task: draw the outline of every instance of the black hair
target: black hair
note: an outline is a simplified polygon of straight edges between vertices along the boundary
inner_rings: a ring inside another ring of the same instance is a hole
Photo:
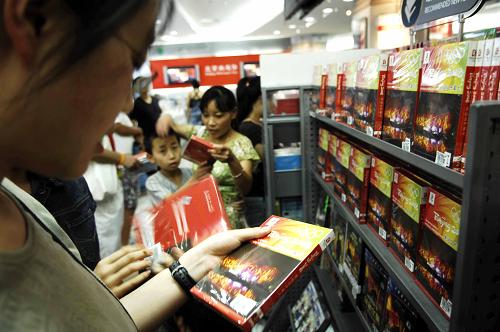
[[[42,81],[41,85],[46,84],[87,56],[94,50],[114,35],[123,24],[137,13],[147,2],[143,0],[84,0],[60,0],[63,7],[70,15],[74,16],[74,23],[68,31],[67,35],[59,45],[55,45],[45,58],[44,62],[58,54],[64,54],[62,58],[58,63]],[[156,27],[156,32],[163,32],[166,28],[174,9],[174,2],[170,0],[162,0]],[[46,6],[46,1],[32,0],[28,5],[28,10],[35,18],[35,28],[41,28],[44,22],[42,15],[36,15]],[[3,0],[0,0],[0,50],[10,42],[3,29]],[[151,42],[153,41],[155,31],[151,31]]]
[[[260,77],[247,77],[241,79],[238,83],[236,92],[238,105],[237,124],[238,126],[248,117],[252,110],[255,103],[262,95]]]
[[[200,86],[200,84],[198,80],[196,79],[192,79],[191,82],[191,84],[194,89],[198,89]]]
[[[148,144],[145,144],[146,152],[152,155],[153,143],[154,140],[164,138],[163,136],[159,136],[155,131],[149,138],[149,140]],[[172,130],[169,130],[166,135],[165,137],[167,137],[174,136],[180,145],[181,140],[179,135]]]
[[[204,93],[201,99],[200,104],[200,109],[205,112],[208,106],[211,101],[215,101],[217,107],[220,112],[236,112],[236,100],[234,94],[228,89],[222,86],[213,86]]]

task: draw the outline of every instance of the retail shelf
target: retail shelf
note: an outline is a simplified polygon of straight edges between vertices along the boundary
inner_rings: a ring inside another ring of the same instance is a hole
[[[461,174],[448,168],[438,165],[431,161],[413,153],[406,151],[380,139],[368,135],[364,133],[340,123],[334,121],[327,117],[319,115],[314,112],[309,112],[310,116],[338,130],[383,152],[431,175],[452,185],[461,189],[463,188],[464,180],[464,176]]]
[[[275,171],[273,175],[273,179],[275,186],[275,198],[296,197],[302,195],[302,191],[301,180],[302,175],[301,170],[294,170],[290,171]]]
[[[359,224],[352,212],[346,207],[333,191],[333,187],[325,182],[317,172],[313,172],[313,177],[316,181],[330,197],[340,212],[362,238],[364,242],[377,258],[388,273],[397,283],[402,292],[428,325],[431,330],[438,331],[449,331],[449,322],[443,315],[437,307],[424,293],[416,283],[415,278],[409,274],[396,258],[367,225],[363,224]]]
[[[357,312],[341,312],[340,301],[336,293],[337,289],[328,277],[327,273],[323,271],[315,264],[314,269],[317,278],[325,295],[326,301],[334,321],[341,332],[354,332],[371,331],[366,329],[367,328],[366,321],[362,321],[364,317],[359,317]]]
[[[266,87],[262,87],[262,90],[267,91],[287,90],[294,90],[294,89],[298,90],[302,87],[297,85],[295,86],[280,86]]]
[[[300,117],[298,116],[269,116],[267,119],[267,124],[273,124],[292,123],[299,123],[300,121]]]

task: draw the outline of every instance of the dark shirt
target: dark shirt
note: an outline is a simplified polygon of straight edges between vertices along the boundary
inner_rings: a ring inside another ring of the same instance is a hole
[[[262,144],[262,126],[261,126],[249,121],[245,121],[240,124],[239,128],[239,132],[244,135],[250,139],[254,147],[258,144]],[[253,179],[252,188],[250,192],[245,196],[252,197],[263,197],[264,195],[263,167],[263,161],[261,161],[256,168],[253,173]]]
[[[29,173],[28,178],[31,188],[32,196],[40,202],[54,217],[59,226],[64,230],[74,243],[80,254],[83,262],[86,266],[93,270],[100,260],[99,245],[94,216],[96,204],[83,177],[72,181],[64,181],[52,178],[43,177],[35,174]]]
[[[130,118],[137,121],[139,126],[143,131],[145,145],[147,150],[151,152],[151,138],[154,134],[156,130],[156,123],[160,116],[162,111],[159,105],[159,101],[156,97],[152,97],[152,102],[149,104],[144,101],[141,97],[140,97],[135,100],[134,104],[134,108],[129,115]]]

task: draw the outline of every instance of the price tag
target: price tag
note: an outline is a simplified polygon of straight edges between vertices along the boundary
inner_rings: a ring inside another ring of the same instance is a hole
[[[451,162],[451,153],[447,152],[441,153],[443,152],[437,151],[436,154],[435,163],[441,166],[445,167],[449,167]]]
[[[385,241],[387,238],[387,234],[385,230],[386,229],[384,229],[381,227],[379,227],[378,229],[378,233]]]
[[[408,138],[406,138],[405,141],[402,142],[402,148],[405,152],[406,151],[410,152],[411,148],[411,140]]]
[[[354,122],[354,118],[351,116],[350,115],[347,119],[347,124],[351,126],[352,126]]]
[[[452,302],[451,301],[446,299],[442,297],[441,298],[440,305],[441,309],[445,312],[448,317],[451,317],[452,306]]]
[[[325,179],[326,177],[326,172],[323,171],[322,174],[322,178]]]
[[[341,194],[341,198],[342,202],[346,202],[346,198],[347,199],[345,194]]]
[[[435,203],[435,194],[434,192],[430,192],[429,195],[429,205],[430,203],[433,207]]]
[[[360,212],[358,208],[355,208],[354,211],[354,213],[357,219],[358,217],[358,220],[360,216]]]
[[[253,308],[255,307],[256,303],[255,301],[242,295],[238,294],[237,294],[235,298],[233,299],[229,305],[229,306],[237,312],[243,315],[248,315]]]
[[[410,259],[406,257],[405,258],[405,265],[408,269],[410,272],[414,272],[414,262]]]
[[[366,129],[366,131],[367,135],[372,136],[374,135],[374,132],[372,127],[370,126],[369,125]]]

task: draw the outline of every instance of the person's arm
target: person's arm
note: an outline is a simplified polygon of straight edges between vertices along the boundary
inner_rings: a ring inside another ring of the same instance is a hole
[[[140,331],[152,330],[164,321],[165,317],[172,315],[176,310],[186,302],[188,298],[182,289],[172,277],[169,270],[164,270],[141,286],[120,300],[133,319]],[[184,266],[193,279],[197,282],[210,271],[219,265],[222,259],[228,254],[245,242],[255,238],[263,237],[270,233],[271,228],[259,228],[261,227],[227,231],[212,236],[188,251],[179,258],[179,262]]]
[[[143,135],[143,130],[139,127],[137,127],[127,126],[120,123],[115,123],[114,128],[114,132],[122,136],[138,136]]]
[[[254,147],[254,148],[259,156],[262,162],[264,159],[264,145],[262,144],[256,144]]]
[[[214,159],[227,163],[229,167],[237,188],[243,195],[247,194],[251,190],[253,179],[252,172],[253,168],[253,164],[251,160],[238,160],[237,158],[229,147],[221,145],[215,145],[213,149],[208,150],[212,155]]]
[[[194,126],[187,124],[179,124],[175,123],[170,115],[165,114],[160,117],[156,123],[156,131],[159,136],[165,136],[171,128],[177,135],[178,135],[186,139],[189,139],[193,131]]]
[[[128,168],[134,167],[138,161],[136,158],[130,155],[120,153],[105,149],[102,152],[94,156],[92,160],[99,163],[106,164],[122,165]]]

